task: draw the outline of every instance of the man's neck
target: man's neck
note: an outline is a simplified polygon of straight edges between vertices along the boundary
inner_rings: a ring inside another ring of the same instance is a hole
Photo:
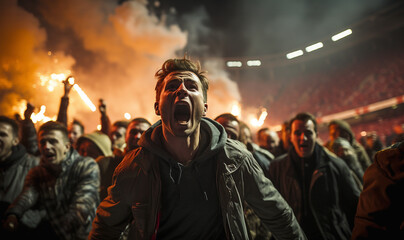
[[[176,161],[186,165],[193,160],[197,151],[199,147],[200,139],[200,128],[197,128],[194,133],[188,136],[182,137],[178,137],[173,135],[168,131],[163,128],[163,143],[164,147],[172,156]]]

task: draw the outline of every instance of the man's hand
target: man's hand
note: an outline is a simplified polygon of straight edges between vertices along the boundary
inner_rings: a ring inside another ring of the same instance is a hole
[[[106,113],[106,105],[103,99],[99,99],[99,110],[102,115],[105,115]]]
[[[25,111],[24,112],[24,118],[25,120],[30,119],[33,112],[35,108],[31,103],[27,102],[27,106]]]
[[[3,228],[11,232],[13,232],[17,230],[19,224],[16,215],[12,214],[10,216],[9,214],[6,220],[5,220],[3,224]]]
[[[63,81],[64,85],[64,97],[68,97],[69,94],[74,84],[74,78],[71,76],[69,76]]]

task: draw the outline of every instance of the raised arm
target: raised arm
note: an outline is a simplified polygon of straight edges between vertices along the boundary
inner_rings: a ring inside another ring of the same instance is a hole
[[[66,127],[67,125],[67,111],[69,103],[69,94],[74,84],[70,81],[69,81],[72,77],[73,76],[69,76],[63,81],[64,87],[64,94],[61,99],[59,110],[57,118],[57,121],[64,124]]]
[[[109,135],[111,123],[106,111],[106,105],[103,99],[99,99],[99,110],[101,115],[100,119],[101,123],[101,132],[106,133],[104,134]]]

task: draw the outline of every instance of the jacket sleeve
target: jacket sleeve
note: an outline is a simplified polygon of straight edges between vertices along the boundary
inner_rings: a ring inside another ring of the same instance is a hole
[[[24,186],[22,191],[19,195],[8,208],[6,211],[5,216],[13,214],[17,216],[18,219],[20,219],[26,211],[33,207],[37,202],[38,200],[39,194],[34,185],[37,173],[36,168],[32,168],[29,172],[26,177],[24,182]]]
[[[353,177],[353,175],[346,164],[343,164],[340,174],[341,174],[339,179],[340,187],[339,191],[341,194],[341,201],[340,205],[346,216],[351,230],[353,228],[355,215],[359,197],[360,193],[360,190]]]
[[[277,240],[286,239],[306,239],[306,237],[297,221],[292,209],[283,198],[273,185],[269,179],[265,177],[263,172],[257,163],[252,158],[252,156],[248,155],[244,162],[245,172],[244,176],[245,188],[245,198],[248,204],[252,207],[254,211],[275,237]]]
[[[69,98],[67,97],[62,97],[61,100],[58,114],[57,119],[57,121],[67,126],[67,111],[69,103]]]
[[[127,196],[130,192],[127,188],[131,181],[129,178],[133,177],[125,171],[128,170],[119,165],[114,173],[112,186],[108,187],[108,195],[98,206],[96,214],[89,237],[89,239],[118,239],[125,228],[132,218],[132,211],[130,202],[127,201]],[[125,162],[125,161],[128,156],[121,162]]]
[[[92,222],[95,216],[95,212],[99,202],[99,195],[98,191],[99,187],[99,169],[97,163],[92,159],[87,158],[85,159],[80,159],[82,166],[78,168],[79,172],[78,176],[80,179],[77,184],[71,201],[69,206],[69,210],[63,218],[63,227],[65,228],[65,232],[75,233],[76,239],[85,239],[88,235],[90,231]]]
[[[104,134],[109,135],[111,123],[109,118],[107,114],[105,113],[103,114],[101,114],[101,119],[100,117],[101,123],[101,132],[106,133]]]

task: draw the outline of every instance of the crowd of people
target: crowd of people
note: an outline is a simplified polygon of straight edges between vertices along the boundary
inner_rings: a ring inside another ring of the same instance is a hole
[[[318,128],[315,116],[307,112],[301,112],[284,122],[280,133],[266,127],[253,133],[247,124],[230,113],[223,113],[214,119],[206,118],[209,82],[199,63],[184,58],[167,60],[157,72],[155,112],[161,119],[153,124],[141,116],[129,121],[120,120],[111,124],[104,101],[100,100],[99,107],[102,130],[86,133],[82,123],[76,119],[68,123],[67,111],[69,103],[69,93],[73,85],[66,79],[57,120],[44,123],[37,130],[30,118],[34,108],[29,103],[23,117],[0,116],[0,173],[1,233],[2,239],[38,238],[43,239],[292,239],[378,239],[385,236],[389,239],[404,239],[403,183],[404,139],[399,131],[391,140],[391,146],[378,145],[376,136],[372,135],[361,142],[347,122],[337,119],[328,123],[329,141],[323,143],[319,141]]]
[[[317,68],[311,67],[307,63],[307,69],[293,72],[288,74],[274,70],[274,76],[255,76],[249,72],[244,76],[240,77],[242,88],[249,88],[249,92],[254,91],[254,96],[243,95],[244,99],[252,105],[265,107],[268,111],[271,123],[276,123],[293,117],[296,113],[307,111],[318,117],[326,116],[332,114],[362,107],[391,98],[403,96],[404,72],[404,59],[402,47],[392,48],[388,51],[370,51],[362,57],[355,55],[349,57],[345,56],[343,64],[334,59],[328,61],[322,61]],[[389,119],[384,116],[369,123],[359,123],[352,127],[357,136],[363,131],[376,131],[385,146],[390,145],[384,139],[391,134],[391,125],[404,122],[403,116],[397,114]],[[243,81],[243,79],[250,79],[253,81]],[[270,83],[270,88],[266,87]]]

